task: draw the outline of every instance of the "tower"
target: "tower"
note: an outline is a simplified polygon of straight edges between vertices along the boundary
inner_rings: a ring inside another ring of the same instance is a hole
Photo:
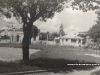
[[[63,25],[61,23],[60,29],[63,29]]]
[[[66,35],[65,34],[65,32],[63,30],[63,25],[61,24],[59,32],[60,38],[60,44],[63,45],[63,41],[62,36]]]
[[[65,35],[65,32],[63,30],[63,25],[61,24],[59,32],[60,37],[61,37]]]

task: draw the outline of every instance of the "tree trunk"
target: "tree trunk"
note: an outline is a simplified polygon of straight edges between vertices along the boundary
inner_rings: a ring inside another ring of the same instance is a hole
[[[31,26],[33,25],[26,25],[26,27],[24,23],[23,28],[24,36],[22,42],[22,47],[23,59],[24,62],[28,62],[29,60],[29,47],[32,34],[31,35],[32,31],[31,33],[32,27]]]
[[[23,39],[22,47],[23,57],[23,61],[28,62],[29,60],[29,42],[30,44],[29,38],[28,38],[24,36]]]

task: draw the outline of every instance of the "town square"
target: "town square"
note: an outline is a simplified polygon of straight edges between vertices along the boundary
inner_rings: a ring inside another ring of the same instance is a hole
[[[100,75],[100,0],[0,0],[0,75]]]

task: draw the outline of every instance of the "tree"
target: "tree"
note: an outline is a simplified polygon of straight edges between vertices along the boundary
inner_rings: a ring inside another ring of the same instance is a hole
[[[100,37],[100,25],[96,24],[97,25],[94,25],[89,29],[88,34],[90,37],[91,38],[95,41],[93,42],[98,42],[98,41]]]
[[[59,37],[59,34],[57,32],[53,32],[52,35],[54,38],[57,37]]]
[[[86,12],[91,10],[95,10],[99,8],[100,8],[100,1],[98,0],[74,0],[72,3],[73,10],[74,9],[78,9],[76,10],[80,9],[78,10],[83,10],[83,12]]]
[[[15,17],[18,22],[23,23],[23,29],[24,35],[22,43],[23,56],[23,60],[26,61],[30,60],[29,59],[29,46],[30,40],[32,36],[32,32],[33,32],[32,28],[34,28],[33,24],[37,19],[38,21],[38,19],[42,21],[46,21],[48,18],[52,18],[54,16],[55,12],[59,12],[63,10],[64,6],[64,4],[68,1],[66,0],[0,0],[0,9],[1,15],[5,15],[7,18],[11,18],[12,16]]]
[[[83,12],[86,12],[92,10],[96,10],[100,9],[100,0],[74,0],[72,4],[73,9],[78,9],[76,10],[80,9],[78,10],[83,10]],[[94,39],[95,42],[97,42],[97,41],[100,36],[100,23],[99,25],[100,22],[98,21],[97,20],[97,24],[93,26],[92,25],[92,29],[91,27],[89,31],[88,30],[88,35],[93,39]],[[98,16],[100,16],[99,14]],[[100,20],[100,19],[99,18],[99,20]]]
[[[73,9],[78,9],[76,10],[80,9],[78,10],[83,10],[83,12],[86,12],[92,10],[98,10],[99,8],[99,11],[96,11],[96,12],[98,15],[98,20],[96,25],[95,25],[91,28],[90,29],[88,32],[88,35],[95,41],[93,42],[99,43],[100,37],[100,28],[99,30],[100,26],[100,20],[99,22],[100,18],[100,13],[99,15],[100,12],[100,0],[74,0],[72,4]]]
[[[55,32],[49,34],[49,39],[47,40],[51,41],[55,41],[54,40],[55,37],[59,37],[59,34]]]
[[[83,38],[83,44],[87,43],[86,42],[86,38],[87,34],[85,34],[79,33],[78,36]]]
[[[39,30],[34,24],[32,30],[34,31],[32,32],[34,40],[36,40],[36,36],[38,35],[39,31]]]

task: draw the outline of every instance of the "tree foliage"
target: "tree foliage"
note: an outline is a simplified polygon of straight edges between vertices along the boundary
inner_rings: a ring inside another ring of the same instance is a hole
[[[55,12],[59,12],[63,10],[64,6],[63,7],[64,3],[63,1],[68,1],[66,0],[0,0],[0,12],[8,18],[9,18],[13,16],[18,20],[20,20],[21,18],[22,22],[26,23],[26,24],[31,22],[32,23],[36,21],[38,19],[43,20],[41,21],[46,21],[47,18],[52,18],[54,16]]]
[[[31,30],[32,32],[32,28],[35,27],[34,28],[35,30],[33,31],[38,31],[35,29],[36,28],[38,27],[34,26],[33,25],[33,27],[32,26],[35,21],[39,19],[39,20],[44,21],[45,21],[49,18],[52,18],[54,16],[55,12],[59,12],[63,10],[65,2],[67,2],[67,0],[0,0],[0,11],[1,15],[4,15],[8,18],[15,17],[18,22],[23,23],[23,27],[24,35],[28,34],[26,35],[28,36],[32,36],[30,33],[32,33]],[[27,30],[29,34],[26,33]],[[37,36],[37,33],[36,34]]]
[[[100,1],[98,0],[74,0],[72,4],[73,9],[78,9],[76,10],[80,9],[78,10],[83,10],[84,12],[92,10],[95,10],[99,8],[100,6]]]
[[[86,12],[92,10],[96,10],[100,9],[100,0],[74,0],[72,4],[73,9],[82,10],[84,12]],[[93,42],[98,42],[98,41],[100,37],[100,23],[99,25],[100,22],[98,20],[97,24],[94,25],[89,29],[88,34],[90,37],[91,38],[95,41]]]
[[[51,41],[54,41],[55,37],[59,37],[59,34],[56,32],[51,33],[49,35],[49,39],[47,40]]]
[[[38,28],[34,25],[33,24],[32,30],[33,30],[32,34],[34,34],[33,37],[36,38],[36,36],[37,36],[39,32]],[[32,37],[32,36],[31,35],[31,37]]]
[[[90,37],[91,38],[95,41],[93,42],[97,42],[100,37],[100,25],[96,24],[97,25],[93,25],[88,32],[88,34]]]
[[[83,38],[83,44],[87,43],[86,42],[86,38],[87,34],[85,34],[79,33],[78,36]]]

